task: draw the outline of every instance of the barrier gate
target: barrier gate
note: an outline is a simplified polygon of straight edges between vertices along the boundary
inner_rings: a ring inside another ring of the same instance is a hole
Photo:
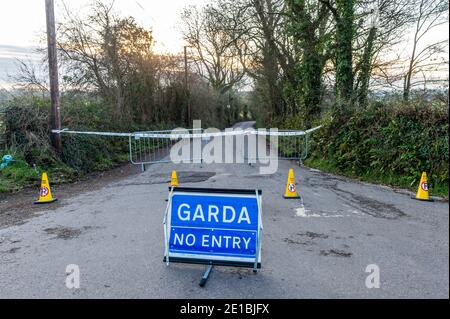
[[[193,149],[196,142],[201,145],[201,149],[213,139],[219,140],[220,145],[225,147],[227,143],[232,144],[236,159],[241,155],[239,158],[245,162],[254,163],[270,159],[293,160],[298,160],[300,163],[307,158],[308,154],[310,138],[310,134],[320,128],[320,126],[310,130],[304,131],[282,130],[273,132],[262,129],[257,130],[251,129],[208,133],[208,132],[202,129],[190,130],[189,132],[177,133],[176,131],[154,132],[137,132],[130,136],[130,160],[133,164],[140,165],[147,165],[157,163],[166,163],[172,160],[167,156],[171,147],[178,143],[189,144],[190,151],[187,156],[181,156],[181,163],[200,163],[204,162],[203,151],[199,151],[197,156]],[[249,145],[254,145],[253,150]],[[252,138],[254,143],[250,143]],[[222,157],[226,156],[224,153]]]
[[[244,130],[240,129],[227,130],[219,132],[208,132],[208,130],[200,129],[161,131],[155,131],[128,133],[92,132],[71,131],[67,129],[61,130],[53,130],[52,132],[58,134],[75,134],[99,136],[124,137],[129,138],[129,157],[132,164],[141,166],[143,171],[146,165],[160,163],[168,163],[172,161],[169,155],[171,148],[175,145],[188,145],[190,152],[181,157],[181,163],[204,163],[203,148],[214,139],[224,146],[228,143],[232,143],[237,163],[254,163],[271,159],[290,160],[296,160],[300,163],[307,158],[310,144],[310,135],[322,127],[320,126],[305,131],[283,130],[249,129]],[[200,152],[194,152],[195,144],[200,145]]]

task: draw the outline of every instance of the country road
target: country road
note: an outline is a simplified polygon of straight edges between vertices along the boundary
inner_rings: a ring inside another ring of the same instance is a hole
[[[21,225],[7,226],[0,229],[0,298],[350,298],[449,298],[449,204],[441,202],[420,202],[386,187],[357,182],[304,167],[298,167],[294,162],[280,161],[278,171],[272,175],[260,175],[258,165],[236,164],[191,165],[157,164],[148,167],[147,171],[68,198],[53,210],[44,210]],[[262,189],[264,230],[262,246],[262,269],[256,274],[246,269],[215,267],[205,288],[199,288],[198,283],[205,266],[181,264],[172,264],[168,267],[162,262],[164,249],[162,224],[168,191],[167,182],[173,169],[177,170],[181,185],[191,187]],[[294,168],[302,200],[286,200],[282,198],[289,168]],[[80,267],[80,288],[71,290],[65,287],[66,267],[71,263]],[[376,264],[380,270],[381,285],[379,289],[366,288],[366,266]]]

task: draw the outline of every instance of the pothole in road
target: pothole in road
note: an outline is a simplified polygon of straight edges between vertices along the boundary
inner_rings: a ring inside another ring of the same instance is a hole
[[[332,186],[331,188],[334,192],[339,193],[344,200],[346,200],[347,204],[360,211],[364,213],[372,216],[376,218],[381,218],[394,220],[403,217],[407,216],[404,212],[396,207],[392,204],[385,203],[365,196],[355,194],[341,189],[336,186]]]
[[[212,177],[216,175],[216,173],[214,172],[198,172],[180,171],[182,172],[177,172],[177,175],[180,183],[197,183],[206,181]]]
[[[12,248],[9,250],[7,252],[12,254],[17,252],[17,251],[21,249],[21,247],[15,247],[13,248]]]
[[[309,245],[313,245],[317,244],[313,240],[320,239],[326,239],[330,236],[324,234],[311,232],[307,232],[301,233],[297,233],[296,236],[304,238],[306,237],[308,239],[304,240],[300,240],[294,237],[295,238],[284,238],[284,242],[288,243],[289,244],[294,244],[306,246]]]
[[[92,226],[85,226],[80,229],[67,227],[59,226],[57,227],[44,229],[44,233],[45,232],[50,235],[55,235],[55,237],[53,238],[67,240],[71,239],[76,238],[84,231],[85,231],[89,230],[93,228]]]
[[[223,267],[219,269],[216,270],[218,271],[229,274],[236,275],[238,279],[242,279],[247,277],[252,274],[252,270],[248,269],[235,268]]]
[[[285,238],[284,241],[285,242],[289,244],[293,244],[306,246],[310,245],[314,245],[316,244],[312,241],[308,240],[305,241],[297,240],[289,238]]]
[[[320,172],[313,175],[313,177],[306,177],[304,181],[305,184],[312,187],[322,187],[330,190],[335,193],[350,206],[356,210],[356,212],[360,212],[378,218],[390,219],[393,220],[408,216],[402,210],[398,209],[395,205],[376,200],[363,195],[356,194],[346,190],[341,189],[338,185],[340,183],[347,183],[349,180],[343,177],[337,177]],[[351,181],[357,183],[357,181]]]
[[[323,256],[324,256],[343,257],[348,258],[352,256],[352,253],[346,251],[340,250],[332,249],[330,250],[321,250],[320,255]]]
[[[319,255],[322,256],[339,257],[343,257],[348,258],[352,256],[351,252],[345,250],[331,249],[323,249],[327,242],[326,240],[329,238],[329,235],[307,231],[307,232],[298,233],[290,238],[285,238],[282,240],[288,244],[303,245],[308,252],[318,251],[320,248]],[[341,244],[345,249],[349,249],[351,247],[346,244]],[[318,245],[319,249],[311,249],[316,246],[317,246]],[[310,249],[306,249],[306,246],[311,246]],[[338,238],[342,239],[341,237]]]
[[[50,228],[44,229],[44,232],[51,235],[56,235],[55,238],[62,239],[66,240],[78,237],[81,233],[81,230],[79,229],[70,228],[66,227],[62,227],[58,226],[60,227]]]
[[[311,232],[307,231],[309,232],[301,233],[296,234],[299,236],[304,236],[308,237],[312,239],[318,238],[322,239],[326,239],[330,236],[324,234]]]
[[[180,184],[187,183],[198,183],[206,181],[212,177],[213,177],[217,174],[214,172],[204,172],[182,171],[177,171],[178,180]],[[108,186],[112,188],[130,186],[140,186],[162,184],[166,184],[170,183],[170,173],[168,174],[151,174],[149,181],[129,183],[122,183]]]
[[[0,253],[14,254],[15,253],[21,249],[21,247],[14,247],[10,249],[5,251],[0,251]]]

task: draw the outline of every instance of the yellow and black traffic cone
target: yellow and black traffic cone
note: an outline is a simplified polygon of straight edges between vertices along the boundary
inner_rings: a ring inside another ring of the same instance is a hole
[[[51,203],[57,201],[57,199],[52,196],[49,180],[47,175],[48,174],[44,172],[42,175],[41,180],[41,185],[40,190],[39,197],[38,201],[35,202],[35,204],[44,204]]]
[[[427,176],[426,172],[423,172],[421,178],[417,193],[415,197],[413,197],[414,199],[424,201],[433,201],[429,196],[429,187],[428,183]]]
[[[171,177],[171,181],[170,186],[173,187],[178,187],[179,185],[179,184],[176,171],[174,171],[176,170],[172,171]]]
[[[288,179],[286,185],[285,193],[283,197],[287,199],[296,199],[300,198],[299,194],[298,194],[295,180],[294,171],[295,170],[291,169],[289,170]]]

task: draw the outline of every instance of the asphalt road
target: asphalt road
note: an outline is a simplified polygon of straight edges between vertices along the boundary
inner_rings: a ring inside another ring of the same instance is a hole
[[[45,211],[23,224],[0,229],[0,298],[449,298],[449,204],[440,202],[429,203],[416,201],[387,187],[361,183],[298,166],[294,162],[280,161],[277,173],[268,176],[260,175],[258,167],[245,164],[182,165],[160,164],[149,166],[147,171],[70,198],[54,210]],[[167,182],[173,169],[177,169],[182,186],[201,187],[262,189],[264,233],[262,247],[262,269],[256,274],[246,269],[215,267],[205,289],[197,286],[205,267],[198,265],[172,264],[168,267],[162,262],[164,246],[162,221],[167,197]],[[295,168],[296,178],[303,200],[284,200],[282,197],[289,168]],[[66,289],[66,267],[71,263],[80,267],[80,289]],[[376,264],[380,270],[380,288],[367,289],[365,282],[368,275],[365,271],[368,264]]]

